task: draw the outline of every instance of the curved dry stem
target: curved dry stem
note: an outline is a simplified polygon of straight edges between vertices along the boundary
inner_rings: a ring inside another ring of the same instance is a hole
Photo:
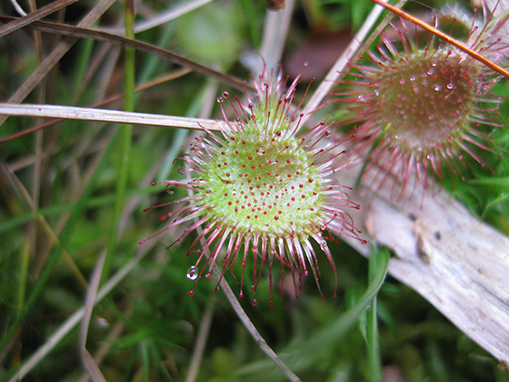
[[[291,382],[301,382],[300,378],[293,373],[283,362],[266,342],[257,330],[256,328],[243,309],[229,285],[221,276],[221,272],[214,263],[213,273],[217,280],[220,280],[220,285],[233,308],[245,327],[258,344],[261,349],[278,367],[288,378]]]
[[[59,0],[54,2],[27,15],[25,15],[21,18],[13,21],[0,27],[0,38],[31,23],[70,5],[79,0]]]
[[[207,66],[170,51],[142,41],[126,37],[89,28],[90,24],[85,27],[80,24],[74,26],[40,21],[36,21],[26,26],[26,28],[48,33],[68,36],[71,42],[78,38],[90,39],[120,45],[125,45],[135,49],[158,57],[171,62],[187,67],[224,83],[225,84],[241,90],[245,90],[246,84],[237,78],[227,75]],[[0,16],[0,22],[6,22],[16,20],[16,18]],[[116,0],[106,0],[114,2]],[[16,101],[20,96],[16,96]],[[250,85],[246,86],[251,89]],[[65,39],[63,43],[69,39]]]
[[[11,103],[21,103],[49,72],[71,48],[76,43],[77,39],[75,38],[68,37],[61,42],[48,56],[10,98],[8,102]],[[80,27],[91,27],[115,2],[115,0],[102,0],[88,13],[78,25]],[[7,119],[7,115],[0,117],[0,126]],[[34,23],[27,25],[29,26]]]
[[[27,14],[23,9],[17,2],[16,0],[10,0],[16,11],[22,16],[26,16]]]

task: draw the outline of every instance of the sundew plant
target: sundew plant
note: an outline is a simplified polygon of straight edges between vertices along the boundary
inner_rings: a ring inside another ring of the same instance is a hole
[[[460,1],[388,2],[396,8],[392,12],[368,0],[318,0],[254,2],[243,0],[142,1],[12,0],[0,3],[0,375],[0,381],[406,381],[509,381],[509,291],[505,279],[509,271],[508,202],[507,13],[509,6],[505,1]]]
[[[447,175],[465,180],[463,173],[467,167],[464,157],[468,156],[484,167],[488,166],[483,155],[478,153],[479,149],[494,153],[492,132],[498,128],[505,128],[498,118],[498,106],[503,99],[494,95],[491,91],[501,75],[477,58],[481,55],[500,65],[501,70],[507,66],[506,53],[509,48],[503,35],[507,18],[502,15],[481,15],[478,8],[472,14],[458,5],[454,7],[447,6],[437,10],[433,20],[435,25],[450,25],[450,32],[463,32],[462,44],[465,50],[439,38],[433,33],[424,33],[403,18],[398,25],[393,25],[392,38],[382,31],[381,37],[383,41],[376,53],[369,50],[352,66],[354,79],[346,79],[338,94],[338,104],[347,104],[351,113],[338,123],[345,125],[353,123],[358,144],[356,150],[369,150],[366,174],[373,168],[380,165],[379,182],[383,182],[387,172],[397,172],[403,191],[412,175],[426,188],[428,184],[428,176],[433,173],[438,180]],[[496,4],[500,9],[503,4]]]

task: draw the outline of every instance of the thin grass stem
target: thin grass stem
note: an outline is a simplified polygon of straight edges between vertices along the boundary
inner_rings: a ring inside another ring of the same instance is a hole
[[[101,277],[107,253],[103,252],[98,260],[90,282],[90,287],[87,293],[85,301],[85,310],[80,332],[80,350],[83,366],[90,376],[93,382],[106,382],[106,380],[102,374],[97,364],[88,351],[86,347],[89,327],[96,299]]]
[[[236,313],[246,329],[247,329],[260,348],[277,366],[287,377],[291,382],[301,382],[300,378],[282,361],[267,343],[258,331],[243,309],[234,293],[225,279],[221,277],[221,272],[215,263],[213,269],[213,273],[216,279],[220,280],[220,285],[222,289]]]
[[[133,126],[132,124],[126,124],[120,127],[122,136],[121,141],[120,156],[121,160],[117,185],[112,230],[108,244],[104,271],[103,275],[107,275],[109,271],[109,267],[111,259],[117,245],[119,233],[119,227],[124,205],[129,166],[129,160],[131,147]],[[135,78],[135,52],[133,48],[125,46],[125,77],[124,82],[125,90],[124,108],[126,112],[133,112],[134,108]],[[130,38],[134,38],[134,6],[133,1],[129,0],[125,2],[125,13],[124,11],[126,36]]]
[[[82,307],[67,319],[48,339],[37,351],[33,353],[9,381],[10,382],[18,382],[21,380],[48,355],[83,318],[85,314],[85,307]],[[138,253],[113,275],[98,291],[94,304],[96,304],[103,300],[126,276],[130,274],[133,270],[152,248],[149,244],[139,249]]]
[[[202,318],[200,328],[197,337],[196,344],[194,349],[188,374],[186,378],[186,382],[194,382],[198,374],[199,368],[202,360],[211,326],[214,311],[214,307],[216,303],[216,298],[212,297],[209,302]]]
[[[367,311],[367,351],[368,373],[368,378],[369,382],[382,382],[382,373],[379,342],[377,314],[377,295],[375,295]],[[380,260],[381,255],[379,253],[382,251],[388,252],[385,250],[378,250],[374,249],[369,259],[369,280],[371,281],[380,270],[378,268],[383,265]]]

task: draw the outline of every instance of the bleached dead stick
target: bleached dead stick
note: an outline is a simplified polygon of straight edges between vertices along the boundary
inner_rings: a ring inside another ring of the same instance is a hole
[[[356,195],[351,198],[361,204],[363,209],[354,217],[356,224],[373,242],[390,248],[396,255],[389,263],[389,274],[414,289],[431,303],[461,330],[500,361],[506,368],[509,363],[509,238],[472,216],[463,205],[453,199],[443,190],[432,195],[427,191],[411,190],[397,201],[390,199],[393,179],[388,179],[369,201]],[[348,166],[341,174],[343,183],[351,183],[359,171],[359,166]],[[369,256],[370,249],[355,240],[346,240],[365,256]]]

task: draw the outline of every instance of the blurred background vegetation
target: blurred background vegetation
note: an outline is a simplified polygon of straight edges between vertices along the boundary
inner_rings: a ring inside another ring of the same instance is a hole
[[[119,126],[95,122],[67,121],[0,145],[0,380],[7,380],[83,306],[88,283],[99,258],[110,246],[117,228],[120,233],[107,262],[101,283],[113,282],[112,291],[96,306],[89,329],[87,346],[108,381],[184,381],[188,375],[201,324],[211,323],[196,381],[273,381],[286,380],[246,331],[222,292],[214,293],[215,281],[203,279],[197,285],[194,297],[187,295],[193,284],[185,275],[195,259],[185,256],[193,237],[165,250],[183,231],[175,229],[141,245],[137,243],[165,226],[158,220],[167,210],[156,209],[145,213],[142,209],[183,196],[182,189],[169,196],[162,186],[150,187],[152,181],[181,178],[174,163],[191,132],[157,127],[135,127],[132,132],[125,191],[126,200],[120,215],[115,208],[123,154]],[[261,278],[257,295],[258,306],[252,307],[250,294],[240,301],[265,340],[303,381],[363,381],[369,378],[367,314],[353,318],[351,329],[341,333],[332,329],[346,310],[358,302],[368,283],[368,261],[342,242],[331,245],[339,275],[338,297],[333,299],[334,275],[323,258],[320,282],[327,300],[323,303],[313,280],[306,280],[298,300],[277,285],[273,308],[269,307],[268,280]],[[472,381],[509,382],[509,374],[488,354],[457,329],[418,294],[388,276],[378,295],[379,347],[384,381]],[[267,8],[265,1],[238,0],[217,0],[162,25],[137,34],[136,37],[242,79],[250,78],[245,64],[260,47]],[[309,61],[304,82],[316,76],[311,92],[319,83],[372,8],[370,0],[297,0],[283,54],[283,70],[295,77]],[[125,56],[119,46],[79,39],[24,102],[88,106],[124,92]],[[144,53],[136,52],[135,73],[137,85],[169,75],[173,78],[134,94],[135,111],[180,116],[221,118],[216,98],[224,89],[239,95],[243,93],[195,72],[181,72],[181,67]],[[508,234],[508,135],[504,129],[492,131],[503,157],[484,155],[496,175],[478,166],[467,166],[465,182],[445,180],[442,185],[468,206],[473,213]],[[0,101],[7,101],[63,38],[45,33],[38,45],[32,31],[19,30],[0,39]],[[79,353],[79,325],[54,344],[51,352],[38,362],[24,381],[86,381]],[[136,2],[136,21],[150,20],[180,4],[173,0],[148,0]],[[44,19],[75,24],[98,2],[82,0]],[[123,29],[123,2],[116,2],[94,26]],[[42,122],[34,119],[9,117],[0,128],[0,139]],[[425,17],[443,1],[409,2],[405,9]],[[0,5],[0,15],[18,16],[10,2],[5,0]],[[494,93],[508,95],[506,81],[500,81]],[[100,106],[123,110],[123,99]],[[238,294],[237,280],[227,273],[227,280]],[[501,106],[502,120],[508,120],[507,102]],[[128,274],[120,280],[112,279],[119,271]],[[51,2],[38,0],[38,9]]]

